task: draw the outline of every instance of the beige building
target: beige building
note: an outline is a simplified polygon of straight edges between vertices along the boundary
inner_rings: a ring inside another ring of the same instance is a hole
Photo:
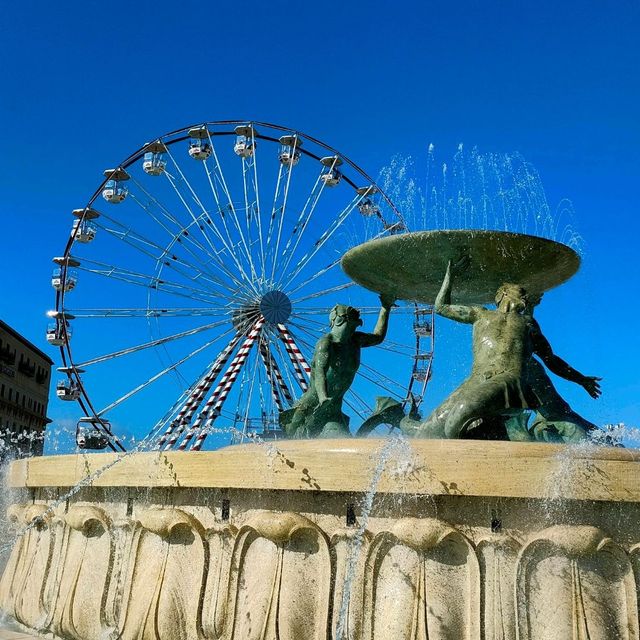
[[[53,360],[0,319],[0,461],[10,457],[42,454],[45,427],[51,421],[47,417],[47,408]]]

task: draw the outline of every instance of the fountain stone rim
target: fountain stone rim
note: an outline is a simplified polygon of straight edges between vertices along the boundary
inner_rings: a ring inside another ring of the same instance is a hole
[[[411,442],[408,458],[396,470],[392,459],[388,463],[377,487],[378,494],[489,496],[534,499],[563,499],[622,502],[640,502],[640,450],[590,446],[572,446],[541,443],[459,440],[417,440]],[[128,455],[88,483],[90,487],[174,488],[178,490],[193,488],[256,490],[367,493],[371,479],[371,459],[383,448],[385,439],[365,439],[305,440],[278,442],[277,451],[255,444],[235,445],[214,451],[194,452],[144,452]],[[11,488],[73,487],[117,459],[118,454],[103,453],[86,456],[73,454],[30,458],[12,462],[7,482]],[[558,496],[558,479],[568,475],[580,478],[580,482],[560,482],[562,495]]]

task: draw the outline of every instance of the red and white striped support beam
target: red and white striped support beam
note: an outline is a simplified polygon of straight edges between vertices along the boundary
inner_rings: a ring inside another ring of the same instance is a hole
[[[259,351],[266,370],[271,385],[272,395],[277,406],[280,412],[285,409],[281,399],[280,392],[289,406],[293,405],[293,399],[276,362],[265,343],[260,340],[259,347]]]
[[[260,316],[253,328],[249,333],[247,338],[243,344],[212,395],[207,404],[214,398],[215,404],[211,410],[206,413],[207,418],[203,428],[202,427],[194,443],[191,447],[192,452],[200,450],[208,434],[209,429],[220,414],[221,409],[242,367],[245,363],[251,349],[256,340],[259,336],[265,321],[264,317]],[[178,449],[185,450],[188,441],[186,436]],[[196,422],[201,422],[200,418],[205,414],[206,406]]]
[[[293,365],[295,374],[303,392],[308,389],[308,379],[311,373],[311,369],[285,325],[279,323],[277,327],[282,341]],[[303,373],[304,370],[306,377]]]
[[[188,430],[183,440],[177,449],[182,451],[186,450],[187,445],[200,429],[201,426],[213,408],[224,386],[230,371],[235,367],[236,363],[245,351],[249,338],[247,338],[241,346],[237,353],[232,360],[227,370],[205,404],[197,418]],[[166,446],[165,450],[171,447],[176,443],[174,442]]]
[[[208,371],[198,383],[175,418],[170,424],[153,449],[160,450],[170,436],[173,436],[166,449],[173,447],[186,427],[190,422],[195,412],[229,358],[232,352],[242,337],[242,333],[238,333],[218,356]]]

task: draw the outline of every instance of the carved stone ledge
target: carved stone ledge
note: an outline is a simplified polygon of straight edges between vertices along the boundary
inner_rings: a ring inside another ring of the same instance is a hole
[[[413,447],[408,473],[398,478],[393,464],[380,480],[381,491],[368,515],[360,510],[371,475],[358,476],[371,461],[372,443],[330,443],[328,451],[318,442],[278,443],[286,469],[264,462],[257,490],[241,478],[247,449],[240,448],[205,454],[211,469],[220,455],[234,472],[225,487],[219,472],[190,483],[193,472],[180,463],[173,469],[181,485],[167,488],[163,471],[158,471],[158,487],[149,487],[150,469],[144,487],[123,489],[116,474],[96,487],[81,489],[67,502],[60,500],[66,480],[80,468],[72,458],[43,459],[30,468],[7,515],[17,536],[0,583],[0,608],[25,628],[66,640],[378,640],[558,640],[596,638],[600,640],[638,640],[638,588],[640,584],[640,495],[631,477],[639,477],[635,451],[612,455],[608,450],[593,461],[575,454],[572,470],[579,468],[581,484],[570,491],[570,501],[549,500],[549,478],[541,486],[517,484],[513,497],[496,469],[515,470],[518,459],[529,482],[559,464],[557,446],[509,444],[511,463],[502,459],[505,449],[465,442],[463,448],[435,451],[421,443]],[[128,462],[134,475],[158,455]],[[484,456],[485,462],[474,469],[460,467]],[[66,461],[73,465],[73,472],[58,469]],[[56,477],[63,479],[60,486],[48,484]],[[484,476],[489,465],[495,470],[491,477]]]

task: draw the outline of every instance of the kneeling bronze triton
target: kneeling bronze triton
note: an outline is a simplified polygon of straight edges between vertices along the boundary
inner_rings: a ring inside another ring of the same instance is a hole
[[[544,291],[565,281],[577,271],[581,260],[569,247],[543,238],[504,232],[460,230],[412,233],[371,241],[349,251],[341,260],[345,272],[357,282],[386,296],[435,304],[437,314],[473,326],[473,361],[471,375],[424,421],[413,415],[402,417],[398,411],[390,412],[388,403],[383,403],[385,415],[393,415],[397,425],[408,435],[426,438],[478,438],[524,440],[580,441],[596,426],[574,412],[556,391],[537,357],[554,373],[579,384],[595,399],[600,395],[599,378],[582,375],[554,354],[532,314]],[[537,412],[533,426],[527,429],[529,411]],[[482,304],[495,301],[496,309],[487,309]],[[438,279],[444,273],[444,279],[438,287]]]

